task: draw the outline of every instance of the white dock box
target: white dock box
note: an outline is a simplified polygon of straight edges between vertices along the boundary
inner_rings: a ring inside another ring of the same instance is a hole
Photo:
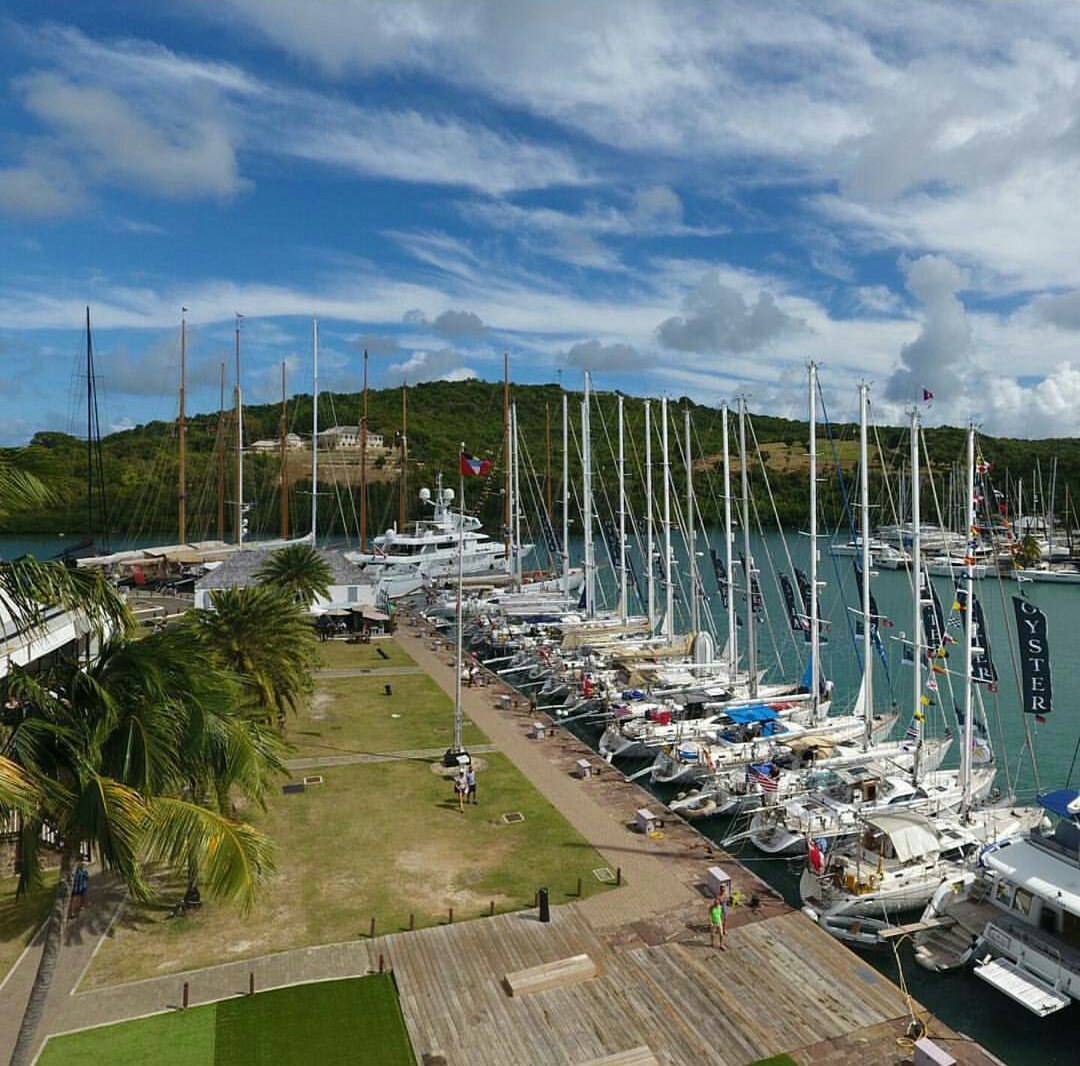
[[[720,897],[731,900],[731,878],[729,874],[718,866],[708,868],[706,879],[708,891],[712,897]]]
[[[591,776],[592,771],[592,767],[588,759],[578,759],[575,764],[575,775],[581,779],[585,779]]]
[[[534,721],[532,724],[532,739],[543,740],[546,734],[546,728],[545,723],[538,721]]]
[[[957,1061],[952,1055],[929,1039],[924,1036],[914,1044],[914,1066],[956,1066]]]
[[[639,832],[648,833],[653,831],[661,827],[662,821],[648,809],[641,808],[636,811],[636,827]]]

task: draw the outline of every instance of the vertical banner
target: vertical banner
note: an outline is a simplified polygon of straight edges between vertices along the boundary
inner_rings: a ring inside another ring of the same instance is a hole
[[[1013,596],[1013,601],[1019,641],[1019,654],[1021,669],[1021,702],[1023,712],[1042,718],[1052,711],[1052,679],[1050,663],[1046,615],[1036,606],[1024,598]]]

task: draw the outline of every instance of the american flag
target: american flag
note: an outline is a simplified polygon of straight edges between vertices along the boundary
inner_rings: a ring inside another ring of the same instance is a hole
[[[778,790],[779,780],[770,775],[771,764],[750,764],[747,768],[747,780],[759,784],[763,791],[774,792]]]
[[[919,740],[920,731],[918,725],[913,721],[907,728],[905,736],[909,740]]]

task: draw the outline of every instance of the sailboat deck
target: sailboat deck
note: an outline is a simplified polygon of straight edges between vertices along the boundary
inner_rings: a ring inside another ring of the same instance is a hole
[[[384,942],[399,987],[406,1023],[419,1056],[443,1053],[447,1063],[500,1066],[508,1062],[577,1064],[645,1044],[661,1063],[737,1066],[761,1057],[803,1048],[907,1015],[900,990],[799,914],[790,912],[732,930],[724,953],[710,949],[704,929],[679,942],[618,947],[596,933],[575,905],[555,909],[551,924],[540,924],[533,915],[514,915],[389,937]],[[502,981],[507,973],[583,953],[597,963],[600,976],[570,987],[550,989],[523,999],[511,998]]]

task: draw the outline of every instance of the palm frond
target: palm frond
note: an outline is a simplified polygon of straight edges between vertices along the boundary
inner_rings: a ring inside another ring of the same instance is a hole
[[[103,865],[116,872],[135,898],[146,898],[148,890],[142,876],[139,859],[147,822],[147,806],[138,792],[101,774],[92,774],[85,780],[80,791],[75,797],[66,823],[60,827],[64,835],[91,842],[96,848]]]
[[[122,593],[98,570],[73,568],[56,561],[39,561],[30,556],[15,560],[0,561],[0,603],[14,619],[16,626],[31,633],[40,629],[50,608],[60,608],[82,616],[96,632],[104,633],[111,631],[127,632],[133,625],[133,619]]]
[[[37,507],[51,501],[53,497],[48,488],[34,476],[15,467],[7,458],[0,459],[0,517],[5,517],[13,511]]]
[[[12,760],[0,755],[0,814],[8,814],[13,811],[28,812],[41,795],[30,774]]]
[[[274,868],[273,846],[271,841],[252,827],[185,800],[159,797],[149,801],[144,828],[144,847],[148,860],[163,862],[176,869],[196,868],[199,872],[200,883],[210,894],[239,904],[246,911],[253,903],[258,889]]]

